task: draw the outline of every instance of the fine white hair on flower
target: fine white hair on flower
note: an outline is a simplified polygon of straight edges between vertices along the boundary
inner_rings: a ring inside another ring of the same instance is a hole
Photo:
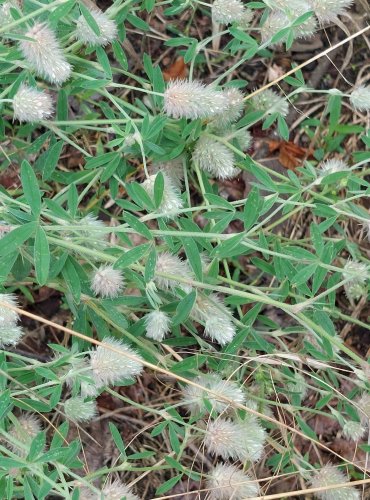
[[[232,315],[219,296],[215,294],[211,294],[208,296],[198,296],[196,303],[192,311],[192,316],[197,320],[205,324],[204,334],[213,340],[217,341],[220,345],[224,345],[230,342],[234,337],[236,333],[236,328],[232,321]]]
[[[119,480],[116,480],[111,483],[107,485],[105,485],[102,491],[102,497],[105,500],[120,500],[121,498],[125,498],[125,500],[141,500],[136,494],[132,493],[132,489],[128,486],[123,483]]]
[[[297,395],[302,402],[306,397],[308,392],[308,387],[304,377],[301,373],[296,373],[294,376],[294,381],[288,381],[285,387],[286,390],[290,393],[292,393],[287,396],[291,398],[295,395]]]
[[[92,9],[90,13],[94,19],[99,29],[100,34],[98,35],[91,29],[83,15],[80,16],[77,21],[76,32],[76,38],[84,43],[84,44],[93,45],[105,46],[113,41],[117,36],[117,26],[115,21],[109,19],[105,13],[100,10]]]
[[[64,411],[67,418],[75,422],[87,422],[91,420],[95,417],[97,413],[97,409],[95,401],[86,401],[81,397],[73,397],[66,400],[64,404]]]
[[[259,461],[263,453],[265,439],[266,439],[265,431],[260,425],[257,419],[250,415],[245,421],[235,422],[229,419],[218,418],[209,422],[205,434],[204,443],[209,452],[225,459],[229,459],[245,461],[249,460],[253,462]]]
[[[30,87],[22,83],[13,99],[14,118],[22,122],[35,122],[46,119],[52,115],[53,111],[53,103],[51,97],[45,92],[38,91],[37,89]]]
[[[343,424],[342,432],[345,439],[350,440],[356,442],[363,438],[365,434],[366,430],[366,426],[365,428],[360,422],[353,421],[349,420],[351,421],[346,421],[344,425]]]
[[[235,122],[241,117],[244,107],[243,93],[239,90],[235,88],[230,88],[223,91],[227,99],[228,103],[227,109],[221,113],[216,115],[212,120],[212,123],[220,129],[227,127],[231,123]]]
[[[55,33],[44,23],[37,23],[25,33],[25,36],[33,40],[20,40],[20,47],[22,54],[37,75],[46,79],[51,82],[59,85],[69,79],[72,69],[71,65],[67,61]]]
[[[370,427],[370,394],[366,393],[363,393],[359,399],[357,401],[357,405],[359,408],[359,412],[360,420],[361,424],[365,427]]]
[[[171,180],[173,184],[180,192],[183,184],[184,174],[183,157],[179,157],[165,162],[159,162],[152,165],[154,173],[162,172],[168,176]]]
[[[183,202],[181,198],[180,193],[178,189],[174,184],[171,179],[166,173],[162,172],[164,184],[162,199],[157,211],[165,216],[165,217],[170,218],[176,216],[176,214],[183,206]],[[157,177],[158,173],[156,173],[148,177],[142,184],[142,186],[151,198],[154,198],[154,193],[155,181]]]
[[[154,340],[161,342],[170,329],[171,321],[168,315],[162,311],[158,310],[154,310],[149,313],[145,316],[146,336]]]
[[[193,413],[198,413],[206,409],[205,400],[209,402],[213,410],[219,413],[223,412],[235,404],[244,404],[246,399],[244,392],[240,386],[236,382],[229,380],[224,380],[216,373],[214,374],[203,374],[194,379],[195,384],[196,383],[203,388],[191,385],[187,385],[182,392],[183,396],[182,401],[186,408]],[[226,398],[232,402],[229,403],[223,400],[222,397]]]
[[[18,307],[17,297],[14,294],[0,293],[0,323],[0,328],[10,327],[16,325],[19,319],[19,316],[17,312],[7,307],[7,305],[14,307]],[[6,305],[1,304],[2,303]]]
[[[0,326],[0,348],[3,348],[5,346],[13,346],[19,343],[24,334],[23,330],[20,326],[15,325],[11,326]]]
[[[15,20],[12,16],[11,11],[12,8],[20,8],[18,0],[11,0],[9,1],[5,1],[0,7],[0,26],[4,26],[11,23]],[[1,35],[4,36],[4,34]]]
[[[82,397],[97,396],[98,392],[93,379],[93,375],[88,358],[77,357],[73,356],[70,361],[71,368],[67,370],[67,371],[63,377],[68,388],[72,388],[77,382],[80,387],[80,392]]]
[[[42,430],[41,422],[38,417],[33,414],[22,413],[17,419],[16,424],[12,424],[9,428],[8,433],[19,442],[19,444],[14,442],[7,442],[11,450],[18,455],[24,457],[28,455],[29,451],[29,447],[32,441]]]
[[[113,268],[113,266],[100,266],[98,270],[95,271],[92,277],[91,284],[91,288],[95,295],[98,295],[104,298],[113,298],[117,297],[124,287],[125,283],[121,271]]]
[[[349,167],[347,163],[341,160],[334,158],[335,159],[331,159],[324,162],[320,165],[319,173],[321,177],[334,173],[345,171],[349,170]]]
[[[289,109],[289,105],[286,99],[280,96],[271,89],[267,89],[253,96],[250,100],[253,108],[266,114],[270,115],[274,113],[278,113],[284,117],[288,115]]]
[[[143,369],[142,359],[136,351],[121,341],[112,337],[106,337],[96,350],[90,353],[90,362],[95,382],[97,387],[101,387],[107,385],[112,385],[117,382],[127,379],[132,379],[139,375]]]
[[[360,86],[352,91],[349,99],[352,106],[356,109],[360,111],[366,111],[370,110],[370,86]]]
[[[353,4],[353,0],[309,0],[310,5],[316,16],[321,23],[326,23],[330,22],[335,21],[338,16],[344,14],[346,10]]]
[[[241,0],[214,0],[212,7],[212,15],[213,21],[226,24],[230,24],[234,22],[242,21],[245,8]]]
[[[206,484],[208,489],[209,489],[207,498],[210,500],[243,500],[246,498],[258,497],[259,493],[259,487],[258,483],[252,480],[250,476],[233,465],[218,463],[208,474],[209,477]]]
[[[270,13],[261,29],[261,38],[263,43],[267,43],[272,37],[285,28],[289,27],[296,19],[311,9],[307,6],[303,10],[299,11],[292,9],[290,11],[290,15],[288,15],[287,11],[273,10]],[[317,26],[315,18],[312,16],[299,25],[292,28],[294,38],[310,38],[316,30]],[[270,44],[273,46],[277,45],[278,46],[288,39],[288,35],[285,35],[277,42]]]
[[[171,254],[167,252],[164,252],[157,255],[156,267],[155,269],[156,273],[160,273],[178,276],[181,278],[192,278],[192,272],[187,262],[182,260],[176,255]],[[178,282],[174,279],[156,275],[154,281],[157,287],[165,291],[174,291],[175,288],[180,288],[189,294],[193,288],[189,285]]]
[[[315,497],[321,500],[360,500],[360,492],[351,486],[346,475],[336,467],[330,464],[327,464],[319,470],[315,472],[310,481],[312,488],[320,488],[342,484],[348,482],[349,486],[347,487],[333,488],[326,490],[319,491],[314,493]]]
[[[164,93],[164,110],[167,115],[176,119],[183,118],[193,119],[202,118],[209,118],[225,111],[228,105],[228,100],[224,93],[216,90],[212,86],[207,86],[197,81],[177,80],[170,81],[167,88]]]
[[[233,152],[225,145],[215,139],[204,135],[199,138],[196,144],[192,157],[192,161],[198,165],[202,170],[209,173],[216,178],[225,179],[229,179],[234,177],[239,173],[239,169],[235,167],[235,160]]]
[[[345,291],[349,299],[358,300],[362,296],[366,294],[366,287],[365,283],[369,277],[369,268],[365,263],[349,260],[345,265],[343,269],[343,278],[349,280],[344,286]]]

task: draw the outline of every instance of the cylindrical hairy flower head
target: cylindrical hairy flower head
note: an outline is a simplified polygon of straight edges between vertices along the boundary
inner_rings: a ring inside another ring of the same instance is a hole
[[[232,465],[220,463],[214,469],[209,472],[209,478],[207,481],[207,488],[209,488],[208,496],[209,500],[243,500],[246,498],[258,497],[259,493],[259,486],[257,482],[253,482],[249,475]]]
[[[33,439],[40,433],[42,429],[40,421],[35,415],[31,414],[21,414],[17,419],[17,424],[11,426],[8,431],[11,436],[21,443],[29,447]],[[24,448],[20,446],[15,443],[8,443],[13,452],[23,457],[27,456],[29,449]]]
[[[238,22],[242,20],[245,8],[241,0],[214,0],[212,7],[212,17],[214,21],[219,23],[230,24],[234,22]]]
[[[181,192],[182,183],[184,176],[183,157],[179,157],[174,159],[166,162],[153,163],[153,170],[155,173],[160,171],[164,173],[171,180],[173,185]]]
[[[370,394],[366,393],[365,393],[358,399],[357,404],[359,408],[359,412],[360,420],[361,424],[365,427],[370,427]]]
[[[166,173],[162,172],[164,182],[164,186],[162,200],[160,205],[158,209],[157,208],[158,212],[169,218],[176,216],[176,212],[183,207],[183,202],[181,198],[180,193],[176,186],[173,183],[170,177],[166,175]],[[154,187],[156,178],[158,174],[155,174],[148,177],[141,185],[152,199],[154,196]]]
[[[111,266],[100,266],[98,270],[94,272],[91,282],[91,288],[95,295],[99,295],[104,298],[106,297],[111,298],[117,297],[122,290],[124,286],[124,280],[121,271],[115,269]]]
[[[303,375],[299,373],[296,373],[294,377],[296,381],[292,382],[290,381],[285,385],[286,390],[290,393],[289,397],[291,397],[295,395],[299,396],[300,400],[302,401],[306,398],[308,390],[308,388],[307,384]]]
[[[223,129],[232,123],[237,121],[241,117],[244,107],[243,95],[242,92],[235,88],[230,88],[223,91],[228,101],[228,105],[224,112],[218,114],[212,119],[212,123],[219,129]]]
[[[349,99],[352,106],[356,109],[360,111],[366,111],[370,110],[370,86],[360,86],[352,92]]]
[[[195,319],[205,323],[205,335],[216,341],[221,345],[224,345],[230,342],[234,337],[237,332],[233,323],[231,314],[220,298],[215,294],[211,294],[207,297],[199,296],[191,314]]]
[[[70,76],[72,68],[66,59],[54,32],[44,23],[37,23],[25,33],[25,36],[33,40],[20,40],[20,48],[24,57],[37,75],[46,79],[52,83],[61,84],[67,80]]]
[[[192,157],[193,162],[197,163],[200,168],[206,172],[210,173],[213,176],[222,179],[227,179],[235,177],[240,172],[235,166],[235,159],[233,153],[227,146],[212,138],[205,136],[201,136],[196,145]]]
[[[183,118],[193,119],[202,118],[210,118],[226,110],[228,105],[227,97],[220,91],[196,81],[191,82],[184,80],[176,80],[170,82],[164,93],[164,110],[166,114],[176,119]]]
[[[346,162],[343,161],[335,158],[331,159],[324,162],[320,165],[319,173],[320,177],[323,177],[333,173],[335,173],[349,170],[349,167]]]
[[[116,480],[111,483],[103,488],[102,493],[102,497],[105,500],[121,500],[121,498],[125,498],[125,500],[141,500],[137,495],[133,494],[131,488],[124,484],[120,480]]]
[[[22,328],[16,325],[11,326],[0,326],[0,348],[7,346],[13,346],[19,343],[24,334],[24,332]]]
[[[51,97],[47,93],[39,91],[26,85],[22,84],[15,95],[13,99],[14,118],[22,122],[35,122],[46,119],[52,115],[53,111],[53,103]]]
[[[167,252],[164,252],[157,255],[156,270],[155,268],[156,273],[163,273],[178,276],[182,278],[192,278],[192,273],[189,265],[178,257]],[[189,293],[192,289],[190,285],[184,284],[172,279],[156,275],[154,280],[157,287],[165,291],[169,290],[173,291],[176,288],[180,288]]]
[[[311,480],[311,484],[312,488],[319,488],[331,486],[335,486],[337,484],[342,484],[348,482],[348,477],[342,472],[330,464],[327,464],[315,473]],[[321,500],[360,500],[360,493],[354,487],[348,486],[349,487],[338,488],[334,488],[317,492],[314,493],[315,497]]]
[[[85,356],[84,358],[78,357],[78,358],[72,356],[70,364],[71,368],[65,373],[64,378],[66,385],[71,389],[77,382],[79,385],[80,391],[82,398],[89,397],[93,397],[97,396],[98,392],[93,378],[93,374],[91,369],[89,360]]]
[[[164,339],[165,335],[169,332],[170,328],[171,321],[168,315],[162,311],[158,310],[154,310],[147,314],[145,317],[146,335],[147,337],[160,342]]]
[[[90,13],[96,22],[99,28],[100,34],[98,35],[91,29],[82,15],[77,19],[76,34],[76,38],[84,43],[83,44],[104,46],[112,42],[117,36],[117,26],[115,21],[109,19],[105,13],[94,8]]]
[[[345,265],[343,269],[343,279],[349,279],[349,281],[344,285],[345,291],[349,299],[357,300],[366,293],[366,288],[365,284],[369,276],[369,269],[367,265],[361,262],[349,260]]]
[[[67,418],[75,422],[86,422],[91,420],[95,417],[97,413],[97,409],[95,401],[86,401],[81,397],[73,397],[65,401],[64,406],[64,411]]]
[[[7,304],[13,307],[18,307],[17,299],[14,294],[0,293],[0,329],[15,326],[19,320],[19,316],[17,312],[12,310],[6,306]]]
[[[254,17],[254,11],[251,9],[246,8],[241,18],[238,22],[239,27],[242,29],[246,29],[250,28],[250,25]]]
[[[119,340],[108,336],[97,349],[90,354],[90,362],[96,386],[100,387],[118,382],[127,379],[131,379],[139,375],[143,369],[142,359],[136,351]],[[131,359],[132,355],[136,359]]]
[[[289,110],[289,106],[286,99],[280,96],[270,89],[266,89],[252,97],[250,101],[254,109],[263,112],[268,115],[270,115],[274,113],[278,113],[284,117],[288,114]]]
[[[219,418],[209,422],[204,440],[204,444],[210,453],[223,457],[221,458],[245,461],[249,460],[255,462],[261,458],[263,451],[265,439],[265,432],[258,422],[257,418],[249,417],[245,422],[234,422],[228,419]]]
[[[360,422],[352,421],[348,421],[343,425],[342,432],[345,439],[350,440],[357,442],[358,441],[365,436],[366,428]]]
[[[289,27],[295,20],[309,10],[311,9],[304,7],[300,12],[292,8],[290,11],[272,10],[261,29],[261,38],[263,43],[267,42],[276,34],[285,28]],[[317,26],[315,18],[312,16],[299,25],[293,28],[293,35],[295,39],[300,38],[306,38],[311,37],[316,30]],[[280,45],[287,40],[288,35],[286,35],[273,45]]]
[[[236,382],[229,380],[224,380],[217,374],[203,374],[194,379],[194,382],[205,388],[203,389],[190,385],[186,386],[183,390],[183,403],[188,410],[193,413],[198,413],[203,411],[206,409],[205,400],[209,401],[212,409],[218,413],[224,412],[227,409],[234,404],[245,404],[245,395],[241,387]],[[224,401],[222,397],[229,399],[231,403]]]
[[[309,0],[310,5],[316,16],[321,23],[326,23],[334,21],[338,16],[344,14],[347,8],[351,6],[354,0]]]

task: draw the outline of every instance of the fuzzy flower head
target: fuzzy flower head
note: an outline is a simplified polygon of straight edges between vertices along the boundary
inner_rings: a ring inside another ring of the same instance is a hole
[[[161,204],[160,205],[157,210],[160,213],[169,218],[174,217],[179,209],[183,208],[183,202],[180,196],[180,192],[174,184],[169,176],[162,172],[164,182],[164,186]],[[154,196],[154,191],[155,181],[158,174],[155,174],[148,177],[141,185],[152,199]]]
[[[236,333],[236,330],[231,318],[232,318],[231,314],[220,298],[216,294],[212,294],[206,297],[200,296],[198,298],[194,308],[193,307],[192,315],[195,319],[205,323],[205,328],[204,332],[206,336],[217,342],[221,345],[226,345],[233,339]]]
[[[165,162],[161,162],[153,164],[153,169],[155,173],[160,171],[166,175],[171,181],[174,186],[180,191],[183,183],[184,175],[183,160],[181,156],[172,160]]]
[[[290,393],[292,393],[288,396],[291,397],[294,395],[298,395],[301,401],[302,401],[306,398],[308,389],[307,384],[303,375],[299,373],[296,373],[294,377],[294,382],[289,381],[285,386],[286,390]]]
[[[137,495],[133,494],[131,488],[124,484],[120,480],[116,480],[111,483],[103,488],[102,493],[102,497],[105,500],[120,500],[123,498],[126,500],[141,500]]]
[[[343,161],[335,158],[334,159],[328,160],[321,164],[319,174],[320,172],[320,177],[323,177],[333,173],[335,173],[349,170],[349,167],[346,162]]]
[[[343,426],[342,430],[344,438],[348,440],[353,440],[351,441],[357,442],[362,438],[363,438],[366,431],[366,427],[363,426],[360,422],[352,421],[347,421]]]
[[[90,362],[96,386],[100,387],[111,384],[127,379],[131,379],[139,375],[143,369],[142,359],[135,350],[115,338],[107,337],[97,349],[90,354]],[[137,358],[131,360],[131,356]]]
[[[100,34],[98,35],[92,30],[82,15],[77,19],[76,38],[85,44],[93,46],[105,46],[113,41],[117,36],[117,26],[115,22],[109,19],[105,13],[94,8],[90,13],[97,24]]]
[[[70,361],[70,363],[67,368],[64,372],[63,377],[67,386],[71,389],[77,382],[79,385],[81,395],[83,398],[88,397],[93,397],[97,396],[98,392],[94,382],[93,375],[88,358],[77,357],[73,356]]]
[[[121,271],[115,269],[111,266],[100,266],[98,270],[94,272],[91,282],[91,288],[95,295],[99,295],[104,298],[113,298],[117,297],[122,290],[124,286],[124,280]]]
[[[17,423],[9,428],[9,434],[22,444],[24,444],[28,448],[32,441],[42,430],[41,424],[39,419],[35,415],[31,414],[22,414],[17,418]],[[24,457],[28,455],[29,450],[22,447],[15,443],[8,443],[13,452],[20,456]]]
[[[368,278],[369,274],[369,270],[366,264],[360,262],[349,260],[345,265],[343,269],[343,279],[349,279],[349,281],[344,285],[345,291],[349,299],[357,300],[366,293],[366,288],[365,284]]]
[[[14,20],[11,13],[11,9],[14,8],[19,8],[19,5],[17,0],[11,0],[9,1],[5,1],[0,7],[0,26],[4,26],[13,22]]]
[[[171,321],[167,314],[159,310],[154,310],[146,315],[145,317],[146,335],[147,337],[160,342],[164,339],[165,335],[169,332],[170,328]]]
[[[208,496],[209,500],[243,500],[246,498],[258,497],[259,493],[259,487],[257,482],[253,482],[249,476],[235,466],[219,463],[209,474],[209,478],[207,481],[207,488],[209,488]]]
[[[358,399],[357,404],[359,408],[359,412],[360,420],[361,424],[365,427],[370,427],[370,394],[365,393]]]
[[[226,24],[230,24],[234,22],[238,22],[242,20],[245,9],[243,3],[239,0],[214,0],[212,7],[212,17],[215,22]]]
[[[348,477],[342,472],[335,467],[329,464],[327,464],[315,473],[311,480],[311,484],[312,488],[320,488],[332,486],[348,482]],[[360,500],[360,493],[354,487],[348,486],[349,487],[338,488],[334,488],[317,492],[314,493],[315,497],[321,500]]]
[[[292,23],[296,21],[296,19],[311,9],[309,8],[307,2],[301,9],[295,8],[295,4],[291,4],[293,8],[282,10],[272,10],[261,29],[261,37],[263,43],[267,43],[271,38],[282,30],[292,25]],[[315,18],[312,16],[302,23],[292,28],[293,35],[294,39],[305,38],[311,37],[316,30],[317,26]],[[273,43],[272,46],[278,46],[287,40],[288,36],[287,34],[277,42]]]
[[[234,177],[239,173],[239,169],[235,168],[235,159],[231,150],[226,146],[220,142],[212,138],[205,136],[201,136],[196,145],[193,153],[192,160],[204,171],[209,173],[214,177],[221,179],[229,179]]]
[[[53,103],[51,98],[47,93],[39,91],[24,84],[21,85],[13,99],[14,118],[22,122],[35,122],[46,119],[52,115],[53,111]]]
[[[65,401],[64,406],[64,411],[67,418],[75,422],[87,422],[93,419],[97,415],[97,410],[95,401],[86,401],[81,397],[74,397]]]
[[[223,112],[228,108],[228,100],[224,93],[216,90],[212,87],[208,86],[196,81],[191,82],[186,80],[176,80],[170,82],[164,93],[164,110],[167,115],[176,119],[183,118],[193,119],[202,118],[210,118]]]
[[[366,111],[370,110],[370,86],[364,87],[366,86],[359,86],[357,89],[353,90],[353,91],[350,96],[350,102],[353,107],[354,108],[360,111]]]
[[[218,129],[222,129],[226,127],[231,123],[235,122],[241,117],[244,107],[243,95],[242,92],[235,88],[230,88],[223,91],[226,97],[228,102],[227,109],[213,118],[212,122]]]
[[[253,108],[266,114],[267,115],[271,115],[274,113],[278,113],[283,117],[287,116],[289,111],[289,107],[288,103],[286,99],[280,96],[270,89],[266,89],[251,98],[251,103]]]
[[[182,402],[191,413],[198,413],[206,409],[205,400],[209,402],[213,410],[219,413],[226,411],[233,403],[240,404],[245,404],[245,395],[242,389],[237,383],[230,380],[224,380],[217,373],[213,374],[206,374],[198,376],[194,381],[205,389],[189,385],[183,389],[183,395]],[[222,399],[223,397],[233,402],[229,403]]]
[[[105,247],[107,243],[107,237],[106,226],[103,221],[99,219],[91,213],[89,213],[72,224],[79,226],[78,230],[73,234],[74,240],[79,243],[87,244],[91,247],[95,248],[100,249]]]
[[[192,276],[192,272],[187,262],[182,260],[178,257],[167,252],[164,252],[157,255],[156,270],[155,268],[156,273],[161,273],[178,276],[182,278],[188,278]],[[181,288],[188,293],[190,293],[192,289],[190,285],[180,283],[174,279],[169,278],[156,275],[154,281],[157,287],[165,291],[173,291],[177,288]]]
[[[232,420],[219,418],[209,422],[204,440],[204,444],[210,453],[220,456],[224,459],[228,459],[245,461],[249,460],[255,462],[261,458],[263,451],[265,439],[265,432],[256,418],[250,416],[246,421],[240,422],[233,422]]]
[[[12,294],[0,293],[0,329],[3,328],[16,325],[19,319],[19,314],[6,306],[8,305],[14,307],[18,307],[16,295]],[[3,306],[1,303],[5,303]]]
[[[335,21],[338,16],[344,14],[346,10],[353,4],[353,0],[309,0],[310,5],[316,16],[321,23],[326,23],[330,22]]]
[[[59,85],[69,79],[72,68],[66,59],[54,32],[44,23],[37,23],[25,33],[25,36],[33,40],[20,40],[20,46],[21,52],[29,64],[38,76],[46,79],[51,82]]]

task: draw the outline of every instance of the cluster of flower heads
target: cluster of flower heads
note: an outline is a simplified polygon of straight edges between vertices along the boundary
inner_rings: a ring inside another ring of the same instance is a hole
[[[19,317],[18,313],[6,306],[14,307],[18,306],[16,298],[14,294],[0,293],[0,348],[8,346],[13,346],[17,344],[22,337],[24,333],[21,327],[18,325]]]
[[[61,85],[69,79],[73,68],[67,60],[65,52],[60,43],[54,30],[46,22],[37,22],[27,29],[21,34],[26,37],[19,42],[19,47],[29,69],[33,71],[37,76],[53,84]],[[53,104],[51,96],[47,93],[36,88],[21,84],[13,98],[14,118],[22,122],[35,122],[47,119],[53,114]],[[117,26],[115,21],[109,19],[106,14],[95,8],[90,13],[98,28],[99,34],[95,33],[82,15],[78,18],[75,33],[76,39],[87,45],[104,46],[113,41],[117,36]],[[13,21],[10,9],[20,7],[15,0],[4,3],[1,7],[1,24],[6,25]]]

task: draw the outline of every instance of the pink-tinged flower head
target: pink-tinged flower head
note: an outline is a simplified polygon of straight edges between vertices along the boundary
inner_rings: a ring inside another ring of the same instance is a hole
[[[55,33],[44,23],[37,23],[25,33],[25,36],[33,40],[20,40],[20,46],[21,52],[33,70],[41,77],[46,79],[51,82],[59,85],[69,79],[72,69],[71,65],[67,61]]]
[[[249,475],[240,470],[236,466],[219,463],[209,473],[209,478],[207,481],[207,488],[209,488],[208,496],[209,500],[243,500],[247,498],[257,497],[259,494],[259,487],[258,483],[252,480]]]
[[[234,177],[240,172],[235,166],[235,160],[233,152],[225,145],[218,141],[210,137],[205,136],[201,136],[197,142],[191,159],[198,164],[199,168],[217,178],[224,179],[229,179]]]
[[[154,340],[161,342],[170,329],[171,321],[167,314],[162,311],[158,310],[153,310],[145,316],[146,336]]]
[[[320,488],[332,486],[348,482],[348,478],[344,473],[340,471],[337,467],[327,464],[315,473],[311,479],[311,484],[312,488]],[[360,492],[353,487],[352,488],[349,482],[349,487],[343,487],[333,488],[316,492],[314,493],[315,497],[321,500],[360,500]]]
[[[216,373],[214,374],[207,374],[201,375],[194,379],[194,382],[203,387],[202,388],[191,385],[186,386],[183,390],[183,403],[190,412],[194,413],[198,413],[206,409],[205,400],[209,401],[212,409],[219,413],[226,411],[231,406],[234,404],[245,404],[245,395],[241,387],[235,382],[231,380],[224,380]],[[230,403],[222,399],[223,397],[229,399]]]
[[[112,42],[117,36],[117,26],[115,21],[109,19],[105,13],[94,8],[90,13],[96,22],[99,28],[100,34],[98,35],[91,29],[82,15],[78,18],[76,30],[76,38],[86,44],[94,46],[95,45],[104,46]]]
[[[366,111],[370,110],[370,86],[364,87],[366,86],[360,86],[353,90],[350,96],[350,102],[353,107],[354,108],[360,111]]]
[[[25,413],[20,415],[17,419],[17,423],[13,425],[9,428],[9,434],[22,444],[26,445],[26,449],[22,447],[16,443],[8,443],[13,452],[23,457],[27,456],[29,451],[29,447],[32,441],[42,430],[40,420],[36,416],[32,414],[27,414]]]
[[[326,23],[330,22],[335,21],[338,16],[344,14],[348,8],[353,4],[353,0],[309,0],[311,8],[315,13],[318,19],[322,23]]]
[[[111,266],[100,266],[99,268],[93,275],[91,283],[91,288],[95,295],[99,295],[104,298],[112,298],[117,297],[122,290],[124,286],[124,280],[121,271],[115,269]]]
[[[49,118],[53,112],[53,103],[51,97],[45,92],[41,92],[24,84],[22,84],[15,95],[13,99],[14,118],[22,122],[35,122]]]
[[[241,0],[214,0],[212,7],[212,17],[214,21],[219,23],[230,24],[234,22],[238,22],[242,20],[245,8]]]
[[[228,105],[228,101],[223,92],[215,90],[212,86],[206,86],[198,81],[176,80],[170,82],[164,93],[164,109],[167,115],[176,119],[183,118],[193,119],[202,118],[209,118],[225,111]]]
[[[245,461],[249,460],[255,462],[261,458],[263,451],[265,439],[265,432],[256,418],[249,416],[246,421],[237,422],[227,419],[218,418],[209,422],[204,440],[204,444],[210,453],[220,456],[224,459],[228,459]]]
[[[94,379],[97,387],[100,387],[118,382],[127,379],[131,379],[139,375],[143,369],[142,359],[135,350],[115,338],[107,337],[97,349],[90,354],[90,363]]]
[[[132,493],[132,489],[118,480],[116,480],[111,483],[103,488],[102,493],[102,497],[105,500],[120,500],[123,498],[126,500],[141,500],[138,496]]]

